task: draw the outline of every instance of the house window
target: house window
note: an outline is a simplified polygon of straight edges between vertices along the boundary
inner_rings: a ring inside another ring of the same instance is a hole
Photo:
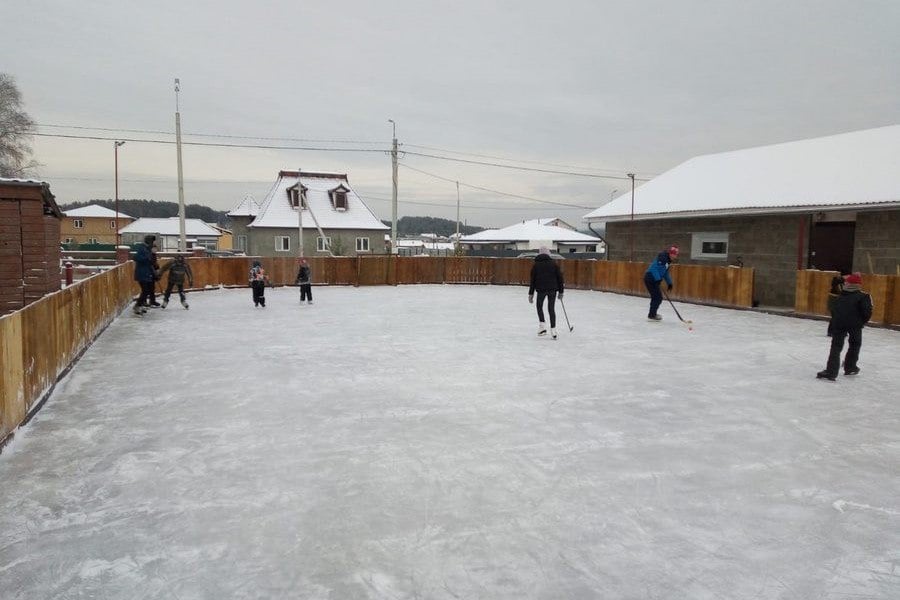
[[[275,236],[275,251],[280,252],[290,251],[290,237],[286,236]]]
[[[237,250],[246,251],[247,249],[247,235],[237,235]]]
[[[692,233],[691,259],[696,259],[727,260],[728,254],[729,234],[721,232]]]
[[[115,230],[116,228],[116,221],[114,220],[110,220],[109,224],[110,228],[111,229]]]
[[[88,239],[88,244],[98,244],[98,239],[94,237],[92,237]]]
[[[370,251],[369,241],[369,237],[361,237],[356,239],[356,252],[366,252]]]
[[[290,203],[292,208],[297,208],[298,202],[298,186],[296,185],[289,188],[287,191]],[[308,188],[301,185],[299,194],[299,198],[302,204],[304,210],[308,209],[307,198],[307,194]]]
[[[73,224],[74,228],[79,229],[83,228],[84,227],[84,223],[83,219],[74,219]]]
[[[64,241],[65,244],[69,244],[73,243],[73,238],[69,237],[66,237]]]
[[[327,252],[331,246],[332,241],[330,237],[317,237],[317,252]]]
[[[338,210],[347,210],[347,195],[345,191],[335,191],[333,195],[333,200],[334,208]]]

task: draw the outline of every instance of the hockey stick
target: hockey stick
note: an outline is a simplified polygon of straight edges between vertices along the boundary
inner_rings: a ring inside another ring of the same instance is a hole
[[[574,328],[570,323],[569,320],[562,297],[559,298],[562,307],[569,331],[572,332]]]
[[[685,320],[680,314],[674,304],[669,297],[665,291],[663,291],[663,294],[670,304],[680,321],[686,324],[691,325],[693,320]]]

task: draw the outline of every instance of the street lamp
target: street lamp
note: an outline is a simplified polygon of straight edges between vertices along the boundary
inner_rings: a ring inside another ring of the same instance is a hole
[[[126,143],[124,141],[114,141],[115,165],[115,222],[116,234],[115,239],[117,248],[120,244],[119,221],[119,207],[118,202],[119,198],[118,191],[118,148]]]

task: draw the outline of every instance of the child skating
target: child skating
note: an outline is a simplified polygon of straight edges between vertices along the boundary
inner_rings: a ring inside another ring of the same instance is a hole
[[[193,277],[191,269],[184,256],[179,254],[175,256],[173,260],[160,269],[159,273],[160,279],[167,270],[169,273],[163,300],[161,307],[166,308],[168,304],[173,288],[177,289],[180,299],[182,305],[185,309],[189,308],[184,290],[184,282],[187,277],[190,287],[193,287]]]

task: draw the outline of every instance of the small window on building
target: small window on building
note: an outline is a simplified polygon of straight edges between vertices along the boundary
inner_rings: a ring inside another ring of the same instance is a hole
[[[714,260],[727,260],[729,247],[729,233],[718,232],[712,233],[704,232],[702,233],[693,233],[692,237],[691,258],[701,260],[705,259]]]
[[[366,252],[370,251],[369,238],[365,237],[356,238],[356,252]]]
[[[64,241],[65,244],[69,244],[73,243],[73,238],[69,237],[66,237]]]
[[[247,235],[237,235],[237,249],[243,251],[247,250]]]
[[[94,237],[92,237],[88,239],[88,243],[91,244],[98,244],[98,239]]]
[[[317,252],[327,252],[331,246],[332,241],[330,237],[317,237]]]
[[[77,229],[80,229],[84,227],[84,223],[83,219],[74,219],[73,223],[73,227]]]
[[[275,250],[279,252],[283,252],[290,251],[290,237],[286,236],[275,236]]]
[[[304,210],[308,209],[307,198],[307,194],[308,188],[298,184],[287,189],[289,200],[292,208],[297,208],[298,202],[298,186],[299,188],[299,200],[302,204]]]
[[[346,192],[340,191],[336,191],[334,194],[334,205],[335,209],[340,210],[347,210],[347,196]]]
[[[111,229],[115,230],[116,228],[116,221],[114,220],[110,220],[109,224]]]

